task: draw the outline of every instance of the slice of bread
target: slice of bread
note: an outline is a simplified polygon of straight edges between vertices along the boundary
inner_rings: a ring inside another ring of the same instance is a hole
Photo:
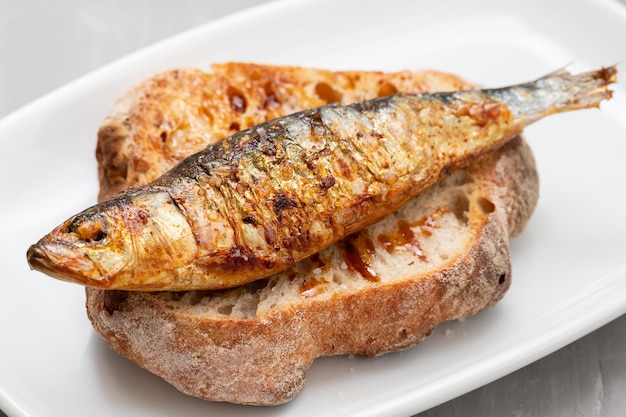
[[[414,346],[430,334],[439,323],[474,314],[500,300],[512,282],[508,239],[522,230],[531,215],[538,197],[538,180],[532,153],[520,137],[455,173],[384,219],[298,264],[286,272],[239,288],[217,291],[162,292],[150,293],[87,289],[87,311],[93,326],[114,349],[184,392],[207,400],[262,405],[281,404],[293,398],[303,387],[306,370],[316,357],[346,354],[373,356]],[[432,72],[407,72],[392,74],[360,72],[340,73],[298,68],[268,67],[246,64],[227,64],[214,67],[214,73],[180,70],[161,74],[137,87],[118,103],[100,131],[98,148],[102,197],[122,188],[148,181],[185,155],[229,133],[229,129],[242,128],[276,116],[335,99],[357,100],[396,91],[403,92],[465,88],[470,86],[454,76]],[[171,125],[167,120],[182,121]]]

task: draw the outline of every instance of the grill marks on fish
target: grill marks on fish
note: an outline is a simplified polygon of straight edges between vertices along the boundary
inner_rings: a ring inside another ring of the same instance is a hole
[[[279,194],[274,196],[272,200],[272,206],[273,210],[276,215],[278,221],[282,223],[282,211],[291,208],[297,207],[297,203],[295,199],[289,197],[284,194]]]

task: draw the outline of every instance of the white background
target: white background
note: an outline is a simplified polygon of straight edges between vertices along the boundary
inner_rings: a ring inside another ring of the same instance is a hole
[[[33,100],[111,61],[179,32],[248,7],[265,3],[261,0],[199,1],[183,0],[157,2],[146,0],[129,1],[113,0],[94,2],[71,0],[46,1],[42,0],[0,0],[0,118]],[[626,316],[622,316],[604,327],[537,362],[479,389],[420,414],[420,416],[574,416],[623,416],[626,406]],[[11,343],[1,339],[0,343]]]

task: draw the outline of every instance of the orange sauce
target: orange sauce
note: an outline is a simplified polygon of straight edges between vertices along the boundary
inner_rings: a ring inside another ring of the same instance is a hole
[[[371,257],[375,252],[375,247],[373,241],[368,237],[362,234],[357,233],[348,237],[341,241],[340,245],[344,259],[348,268],[358,273],[369,282],[378,282],[380,279],[376,271],[370,266]]]
[[[309,277],[304,284],[299,287],[299,292],[302,296],[306,297],[310,297],[319,294],[324,291],[325,286],[329,283],[323,278]]]
[[[415,228],[419,228],[419,232],[425,236],[431,236],[434,229],[438,227],[436,220],[451,210],[446,206],[439,208],[430,215],[411,223],[403,219],[398,221],[396,230],[388,234],[380,234],[377,238],[379,243],[388,253],[392,253],[399,247],[404,247],[410,251],[422,261],[427,261],[427,258],[422,249],[419,240],[414,231]]]

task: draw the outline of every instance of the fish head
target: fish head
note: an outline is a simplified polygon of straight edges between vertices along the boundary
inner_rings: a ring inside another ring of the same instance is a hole
[[[58,279],[95,287],[110,289],[144,289],[157,288],[173,276],[176,269],[184,266],[193,260],[197,251],[197,245],[190,225],[178,206],[166,192],[154,191],[134,191],[120,194],[112,199],[94,206],[68,219],[28,249],[27,257],[30,267]]]

